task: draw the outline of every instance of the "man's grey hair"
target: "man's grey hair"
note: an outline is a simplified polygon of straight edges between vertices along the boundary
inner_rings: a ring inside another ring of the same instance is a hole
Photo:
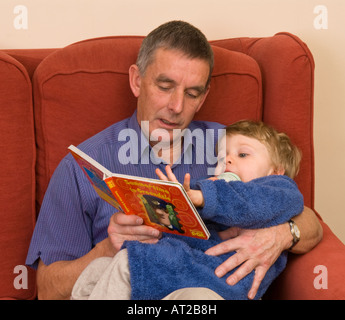
[[[210,68],[209,79],[208,77],[207,86],[209,83],[214,64],[213,50],[205,36],[200,30],[188,23],[183,21],[170,21],[158,27],[149,33],[144,39],[141,46],[136,63],[139,69],[141,75],[145,75],[146,69],[154,60],[156,50],[160,48],[182,51],[188,58],[194,59],[198,58],[204,60],[209,64]]]

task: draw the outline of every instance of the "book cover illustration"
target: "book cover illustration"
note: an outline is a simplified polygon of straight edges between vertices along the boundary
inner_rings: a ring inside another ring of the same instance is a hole
[[[134,214],[143,218],[145,224],[164,232],[204,239],[209,239],[209,233],[207,229],[195,208],[181,184],[174,182],[113,173],[108,170],[74,146],[70,146],[69,150],[93,186],[98,195],[118,210],[122,211],[127,214]]]

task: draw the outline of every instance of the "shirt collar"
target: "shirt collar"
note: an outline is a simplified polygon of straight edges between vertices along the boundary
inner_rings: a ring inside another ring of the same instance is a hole
[[[192,159],[193,149],[195,150],[196,145],[204,143],[203,138],[203,133],[199,134],[195,134],[199,131],[193,131],[198,129],[201,131],[194,122],[191,122],[187,129],[184,132],[184,141],[183,150],[180,159],[176,161],[176,165],[183,162],[187,164],[192,164]],[[137,120],[137,111],[135,111],[129,120],[128,124],[128,128],[133,130],[136,132],[138,139],[138,145],[134,145],[135,141],[131,141],[133,149],[138,147],[139,163],[144,164],[150,164],[150,154],[152,149],[146,136],[142,132],[141,128]],[[153,155],[154,160],[159,163],[162,161]]]

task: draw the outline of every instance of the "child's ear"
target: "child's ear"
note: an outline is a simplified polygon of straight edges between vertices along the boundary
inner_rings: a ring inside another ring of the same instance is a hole
[[[277,175],[284,175],[285,173],[285,169],[281,167],[278,167],[280,168],[276,168],[274,171],[274,174]]]

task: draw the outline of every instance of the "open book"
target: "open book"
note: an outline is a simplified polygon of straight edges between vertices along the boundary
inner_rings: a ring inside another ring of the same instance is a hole
[[[93,186],[98,195],[118,210],[122,211],[127,214],[134,214],[143,218],[145,224],[164,232],[204,239],[208,239],[210,235],[205,225],[183,187],[180,183],[127,175],[112,173],[93,159],[76,147],[72,145],[68,148],[71,153]]]

